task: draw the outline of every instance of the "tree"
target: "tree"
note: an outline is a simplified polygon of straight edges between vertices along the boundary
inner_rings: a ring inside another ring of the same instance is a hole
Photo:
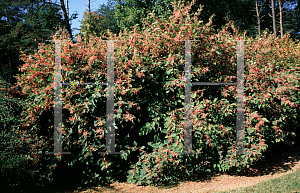
[[[300,0],[297,1],[298,11],[298,32],[300,32]]]
[[[65,21],[65,25],[68,32],[70,38],[73,40],[73,37],[69,21],[69,19],[66,8],[64,4],[64,0],[60,0],[61,4],[61,9],[62,9]]]
[[[275,35],[275,38],[277,34],[276,33],[276,22],[275,13],[275,9],[274,0],[271,0],[271,1],[272,17],[271,15],[273,23],[273,31]]]
[[[293,39],[299,39],[300,37],[298,33],[300,32],[300,28],[299,30],[298,28],[300,21],[298,9],[299,4],[297,4],[297,0],[294,0],[290,1],[285,1],[286,7],[287,8],[283,10],[283,25],[284,31],[286,31],[290,34]]]
[[[119,35],[120,29],[117,24],[115,19],[114,18],[114,13],[115,13],[113,9],[114,4],[115,3],[110,0],[109,0],[107,4],[108,5],[102,4],[99,9],[89,14],[88,10],[85,11],[82,22],[81,27],[80,34],[86,38],[88,38],[90,34],[92,34],[99,37],[103,35],[107,36],[107,30],[111,31],[114,35],[115,34]]]
[[[251,0],[217,0],[211,1],[201,0],[197,0],[189,13],[195,13],[203,4],[204,6],[200,16],[197,17],[205,22],[208,22],[211,15],[216,15],[213,19],[213,30],[221,29],[222,26],[226,24],[229,20],[233,21],[235,26],[241,30],[247,30],[253,36],[256,34],[253,28],[255,24],[249,7],[252,7],[253,1]],[[176,3],[179,1],[165,0],[156,1],[134,0],[125,0],[125,2],[121,2],[120,0],[117,0],[117,4],[114,8],[116,12],[115,17],[119,26],[121,30],[127,29],[132,30],[134,25],[138,24],[140,29],[142,29],[142,20],[139,18],[147,17],[147,14],[152,12],[159,17],[166,18],[172,15],[173,9],[172,2]],[[183,0],[182,3],[186,5],[191,3],[191,0]],[[151,21],[151,17],[147,18]]]
[[[106,33],[108,29],[114,34],[119,35],[120,31],[120,29],[117,24],[117,20],[114,17],[115,14],[114,7],[116,4],[116,2],[112,0],[108,0],[108,1],[107,5],[102,4],[98,10],[96,11],[99,12],[102,16],[103,14],[104,18],[100,26],[101,26],[102,29],[104,34],[108,34]]]
[[[20,66],[19,56],[20,50],[26,53],[33,53],[37,48],[38,43],[43,42],[51,37],[56,31],[60,27],[66,28],[64,21],[60,13],[61,9],[60,5],[47,0],[41,1],[36,0],[28,1],[23,1],[19,0],[15,1],[2,0],[0,8],[0,18],[1,16],[0,25],[0,59],[1,75],[5,81],[9,82],[11,81],[15,82],[16,80],[11,76],[17,72],[17,66]],[[71,19],[76,18],[76,14],[72,14]]]
[[[141,18],[147,18],[148,13],[153,13],[158,16],[162,18],[167,18],[172,15],[173,11],[173,9],[172,2],[176,2],[178,1],[170,0],[159,1],[141,0],[125,0],[125,2],[120,1],[122,0],[117,0],[117,3],[114,8],[115,12],[115,18],[117,22],[118,27],[124,32],[125,28],[129,31],[133,30],[133,26],[138,25],[138,29],[141,30],[143,29],[143,23]],[[183,0],[182,4],[183,2],[186,6],[186,2],[187,1]],[[152,21],[152,20],[149,16],[148,20]]]
[[[227,7],[226,8],[227,12],[226,15],[226,19],[228,16],[229,20],[227,19],[225,21],[221,21],[221,25],[223,25],[228,22],[231,21],[233,22],[235,27],[241,32],[246,31],[248,36],[255,37],[257,34],[256,28],[257,24],[254,19],[252,9],[255,5],[255,3],[251,0],[247,0],[229,1],[227,0],[226,3]],[[221,12],[216,12],[216,14],[220,14],[220,13]],[[222,14],[224,18],[224,13],[221,13]]]
[[[195,13],[201,5],[204,5],[203,10],[198,19],[208,22],[210,16],[214,14],[213,23],[213,29],[215,30],[220,29],[225,24],[231,20],[239,31],[243,31],[247,30],[247,35],[254,37],[258,34],[260,34],[262,30],[273,27],[273,30],[277,28],[276,23],[276,12],[280,15],[280,5],[273,0],[273,6],[269,4],[266,0],[217,0],[211,1],[201,0],[197,0],[191,11],[189,13]],[[158,0],[154,1],[146,0],[127,0],[123,1],[119,0],[112,0],[117,3],[114,7],[115,13],[114,18],[120,30],[124,31],[125,27],[129,31],[133,30],[133,26],[138,25],[139,30],[143,30],[143,23],[141,18],[146,18],[152,23],[152,17],[147,17],[150,12],[162,18],[166,18],[172,15],[173,9],[172,2],[176,3],[179,1],[169,0]],[[282,14],[281,18],[282,22],[283,33],[289,28],[293,29],[296,25],[289,25],[288,20],[296,21],[295,19],[291,19],[291,12],[296,10],[292,10],[285,8],[286,2],[295,2],[295,0],[288,1],[283,1]],[[190,0],[183,0],[182,3],[186,5],[192,1]],[[252,11],[254,11],[257,18],[255,22]],[[270,15],[271,10],[273,14],[272,6],[274,9],[274,17]],[[264,17],[269,14],[272,18]]]
[[[260,14],[262,9],[262,5],[260,9],[259,10],[258,4],[258,0],[255,0],[255,4],[256,8],[255,10],[256,10],[257,23],[257,27],[259,36],[261,35],[261,19]],[[266,0],[262,3],[264,4],[266,1]]]
[[[90,12],[87,11],[87,9],[84,13],[83,17],[84,17],[81,23],[81,29],[80,31],[84,38],[87,39],[88,39],[90,35],[97,36],[99,37],[100,36],[103,29],[101,28],[101,24],[104,19],[103,19],[104,17],[97,12],[96,11]]]
[[[282,18],[283,20],[282,15],[282,11],[281,0],[278,0],[280,13],[280,29],[281,37],[283,37],[283,23]]]
[[[17,82],[12,75],[17,73],[18,67],[22,64],[19,60],[20,51],[24,51],[26,53],[32,53],[36,50],[38,43],[50,38],[61,25],[63,28],[63,20],[59,14],[60,6],[54,3],[47,1],[42,2],[36,0],[28,2],[19,0],[15,1],[1,0],[0,13],[0,59],[1,75],[6,82]]]

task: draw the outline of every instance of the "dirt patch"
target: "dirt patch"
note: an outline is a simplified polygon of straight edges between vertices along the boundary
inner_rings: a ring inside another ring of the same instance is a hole
[[[251,167],[253,169],[238,175],[215,175],[211,180],[201,181],[197,181],[181,182],[177,185],[169,188],[165,188],[145,186],[145,187],[132,184],[115,182],[109,185],[110,186],[92,188],[88,190],[84,191],[74,191],[74,193],[102,192],[106,193],[119,192],[126,193],[139,192],[148,193],[152,192],[169,193],[173,193],[202,192],[200,193],[209,192],[213,192],[230,190],[254,185],[262,181],[265,181],[269,179],[277,178],[282,176],[293,172],[300,169],[300,149],[299,144],[293,146],[277,144],[271,149],[267,151],[269,155],[266,155],[265,160],[261,160]],[[66,193],[71,193],[69,192],[63,192]]]

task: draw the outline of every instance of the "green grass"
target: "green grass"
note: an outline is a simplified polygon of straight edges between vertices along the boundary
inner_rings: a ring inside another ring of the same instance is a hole
[[[300,168],[292,173],[278,178],[268,180],[249,187],[233,190],[218,192],[219,193],[266,193],[270,192],[275,193],[285,193],[289,192],[300,193]]]

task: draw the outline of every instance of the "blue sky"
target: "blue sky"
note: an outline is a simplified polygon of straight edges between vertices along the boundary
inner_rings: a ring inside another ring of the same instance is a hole
[[[72,19],[71,26],[73,35],[74,34],[79,32],[80,31],[73,29],[76,28],[80,28],[81,22],[80,22],[83,18],[83,14],[86,9],[88,9],[88,0],[69,0],[69,12],[70,16],[74,13],[78,13],[77,19],[73,20]],[[101,7],[100,6],[101,4],[105,4],[105,5],[109,2],[106,0],[91,0],[91,11],[94,11]]]

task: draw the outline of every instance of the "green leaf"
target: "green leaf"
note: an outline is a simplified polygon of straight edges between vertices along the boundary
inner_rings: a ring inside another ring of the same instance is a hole
[[[137,144],[135,140],[133,143],[134,146],[137,146]]]
[[[150,145],[154,148],[157,148],[158,147],[158,143],[157,143]]]
[[[177,136],[176,133],[172,133],[171,136],[175,138]]]
[[[271,92],[274,93],[275,93],[275,89],[276,88],[272,87]]]
[[[281,73],[280,78],[283,78],[284,74],[285,73]]]
[[[192,98],[196,98],[196,93],[193,93],[191,94]]]
[[[155,122],[152,122],[151,125],[152,128],[155,128]]]
[[[121,113],[120,115],[119,113],[115,115],[116,118],[121,119]]]

